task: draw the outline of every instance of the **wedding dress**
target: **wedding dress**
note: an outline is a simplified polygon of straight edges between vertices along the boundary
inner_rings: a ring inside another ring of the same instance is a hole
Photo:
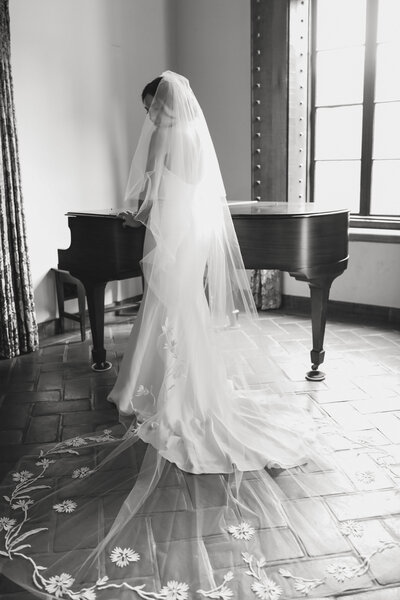
[[[118,378],[108,399],[119,407],[121,426],[64,441],[39,456],[25,457],[3,483],[0,522],[3,538],[0,555],[3,572],[38,597],[79,600],[145,598],[184,600],[199,598],[281,600],[308,596],[323,597],[372,584],[370,564],[348,536],[357,534],[357,522],[341,519],[324,496],[328,480],[317,490],[312,475],[330,472],[334,481],[339,469],[318,425],[296,395],[255,382],[250,360],[257,348],[257,316],[229,210],[216,155],[201,108],[185,78],[167,70],[162,77],[145,122],[132,165],[126,195],[131,207],[138,201],[136,218],[147,227],[142,265],[147,288],[123,358]],[[394,551],[398,546],[388,543],[378,551]]]

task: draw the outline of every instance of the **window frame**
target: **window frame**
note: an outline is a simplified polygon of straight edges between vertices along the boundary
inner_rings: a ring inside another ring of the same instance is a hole
[[[378,0],[366,0],[366,28],[364,74],[362,111],[363,109],[362,126],[359,214],[350,214],[350,226],[355,228],[374,229],[393,229],[400,230],[400,216],[370,215],[371,195],[373,132],[373,124],[375,104],[375,82]],[[309,144],[309,201],[314,202],[315,164],[315,125],[317,108],[315,104],[316,92],[316,32],[317,0],[310,0],[310,39],[309,56],[310,62],[309,66],[310,70],[309,99],[310,103],[309,124],[310,129]]]

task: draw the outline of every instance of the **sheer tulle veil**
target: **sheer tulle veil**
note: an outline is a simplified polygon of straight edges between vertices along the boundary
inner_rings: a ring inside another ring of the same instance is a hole
[[[2,484],[0,523],[0,563],[4,573],[38,597],[77,600],[147,599],[196,600],[203,598],[248,600],[283,600],[308,596],[324,597],[354,588],[362,580],[368,586],[368,569],[354,546],[340,531],[340,522],[324,501],[325,486],[315,487],[313,475],[329,470],[335,479],[337,465],[310,413],[310,404],[301,395],[291,394],[274,383],[274,363],[265,361],[268,377],[257,382],[251,362],[258,359],[259,323],[227,202],[218,162],[205,118],[187,79],[170,71],[164,72],[144,122],[127,185],[126,202],[146,228],[142,267],[146,283],[143,301],[124,354],[117,379],[108,399],[118,407],[121,424],[75,436],[33,456],[24,456]]]
[[[187,263],[197,264],[195,258],[200,254],[207,267],[204,274],[204,282],[207,292],[211,318],[214,325],[223,327],[229,324],[238,310],[251,318],[256,318],[257,314],[227,204],[225,190],[217,158],[204,115],[187,79],[168,70],[163,75],[149,110],[132,163],[125,198],[126,203],[134,205],[140,198],[140,208],[135,218],[146,224],[160,250],[157,256],[157,269],[161,271],[177,260],[183,247],[188,252]],[[156,260],[145,256],[143,262],[148,282],[151,269]],[[190,273],[184,273],[189,278],[185,280],[187,290],[191,289]],[[192,243],[186,244],[188,236]],[[199,274],[194,270],[193,278]]]

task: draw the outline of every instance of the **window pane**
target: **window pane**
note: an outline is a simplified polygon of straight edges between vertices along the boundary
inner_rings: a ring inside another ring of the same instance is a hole
[[[372,175],[371,204],[371,214],[382,215],[393,215],[400,216],[400,191],[399,182],[400,160],[387,160],[383,161],[377,161],[373,162]]]
[[[373,158],[383,159],[384,158],[400,158],[400,102],[376,104],[375,108],[374,129]]]
[[[390,41],[394,41],[400,37],[400,4],[399,0],[379,0],[378,5],[378,16],[377,39],[378,42]]]
[[[360,161],[324,161],[315,163],[314,200],[319,203],[322,207],[329,207],[334,206],[348,208],[355,213],[359,213],[360,178]]]
[[[345,106],[347,107],[329,108],[321,108],[316,110],[315,139],[315,159],[359,159],[361,155],[362,108],[361,106]]]
[[[338,48],[351,45],[362,45],[365,41],[365,32],[366,0],[318,0],[317,6],[316,41],[316,49]]]
[[[387,43],[378,45],[377,50],[376,65],[375,101],[381,101],[400,100],[400,71],[399,67],[400,47],[399,43]]]
[[[316,105],[354,104],[362,102],[363,96],[364,46],[357,48],[350,48],[346,49],[325,51],[317,53],[316,66]]]

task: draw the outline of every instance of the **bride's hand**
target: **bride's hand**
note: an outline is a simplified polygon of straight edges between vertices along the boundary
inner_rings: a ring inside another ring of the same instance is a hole
[[[122,218],[124,222],[123,223],[123,227],[130,227],[137,228],[141,226],[142,224],[140,221],[136,220],[136,213],[132,213],[131,211],[127,210],[126,211],[122,211],[118,213],[118,217]]]

